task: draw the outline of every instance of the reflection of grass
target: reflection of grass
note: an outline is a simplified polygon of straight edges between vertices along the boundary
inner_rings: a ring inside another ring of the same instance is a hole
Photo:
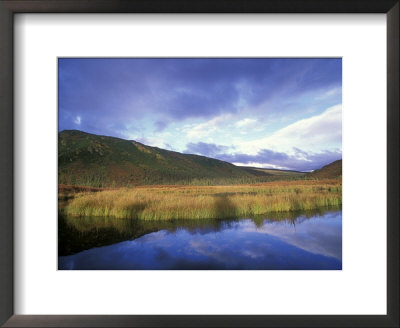
[[[95,193],[89,192],[77,194],[75,198],[68,203],[63,210],[65,214],[75,216],[100,216],[120,218],[129,218],[149,220],[194,219],[238,217],[250,216],[274,212],[282,212],[304,210],[309,210],[321,207],[341,205],[342,197],[341,180],[302,180],[300,181],[287,181],[273,182],[254,185],[212,186],[158,186],[111,190],[107,190]]]
[[[87,249],[109,245],[122,241],[135,239],[147,234],[161,230],[165,230],[169,232],[174,232],[183,228],[189,232],[194,233],[198,231],[219,231],[224,223],[223,220],[208,219],[198,220],[160,220],[156,221],[128,219],[123,220],[110,217],[73,217],[60,215],[58,223],[58,251],[60,256],[70,255],[81,251]]]
[[[191,234],[200,234],[212,232],[216,233],[227,227],[233,225],[241,219],[237,218],[216,220],[212,219],[192,220],[188,219],[180,220],[152,220],[120,219],[109,217],[76,217],[60,215],[58,223],[58,251],[60,256],[70,255],[91,248],[114,244],[122,241],[135,239],[150,233],[162,230],[172,233],[182,229]],[[292,225],[300,224],[304,220],[333,211],[341,210],[339,205],[338,207],[322,208],[307,211],[277,212],[254,216],[245,218],[252,220],[256,227],[262,227],[266,221],[283,221]]]
[[[130,219],[122,220],[110,217],[80,217],[80,218],[68,216],[60,216],[60,220],[70,228],[73,228],[80,233],[87,233],[95,231],[108,230],[113,230],[117,233],[129,236],[128,239],[135,238],[137,234],[142,235],[149,232],[162,230],[175,231],[175,230],[183,227],[189,231],[201,228],[208,228],[212,227],[217,230],[220,229],[221,220],[206,219],[202,220],[170,220],[150,221]]]

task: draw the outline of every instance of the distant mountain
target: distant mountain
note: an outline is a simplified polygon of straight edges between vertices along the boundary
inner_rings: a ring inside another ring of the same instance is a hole
[[[342,176],[342,160],[338,160],[336,161],[331,163],[321,168],[307,174],[306,176],[309,177],[313,178],[322,179],[337,178]]]
[[[65,130],[59,133],[58,144],[58,156],[59,184],[84,185],[98,187],[126,186],[130,185],[151,184],[187,183],[197,179],[236,179],[244,181],[256,177],[245,170],[230,163],[202,156],[189,154],[183,154],[145,145],[135,141],[124,140],[118,138],[91,134],[76,130]]]
[[[305,176],[306,173],[298,171],[290,170],[273,169],[269,168],[263,168],[251,167],[239,166],[239,167],[252,174],[256,176],[273,176],[278,177],[276,176],[289,177],[298,177]]]

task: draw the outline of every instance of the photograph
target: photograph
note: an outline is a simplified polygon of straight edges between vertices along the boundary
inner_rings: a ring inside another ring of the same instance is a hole
[[[59,57],[57,61],[58,104],[58,232],[58,270],[342,270],[342,58],[196,57],[166,58]]]

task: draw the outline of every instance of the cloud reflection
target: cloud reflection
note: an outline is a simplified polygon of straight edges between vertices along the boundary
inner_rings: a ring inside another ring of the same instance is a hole
[[[198,269],[272,269],[276,270],[295,269],[341,269],[342,263],[342,221],[341,210],[309,218],[301,216],[292,221],[283,220],[277,221],[264,220],[261,225],[256,225],[254,221],[250,219],[227,221],[212,231],[192,231],[184,228],[171,231],[163,230],[143,236],[135,240],[127,241],[108,246],[90,249],[73,255],[59,258],[59,269]]]

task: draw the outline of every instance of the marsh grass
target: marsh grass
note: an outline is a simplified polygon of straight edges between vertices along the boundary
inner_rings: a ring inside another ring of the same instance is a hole
[[[98,192],[86,192],[78,193],[62,210],[66,215],[77,216],[95,216],[149,220],[200,219],[217,219],[258,215],[274,212],[284,212],[316,209],[322,207],[337,206],[342,204],[342,189],[341,180],[331,180],[313,180],[283,181],[258,184],[222,186],[151,186],[102,191]]]

